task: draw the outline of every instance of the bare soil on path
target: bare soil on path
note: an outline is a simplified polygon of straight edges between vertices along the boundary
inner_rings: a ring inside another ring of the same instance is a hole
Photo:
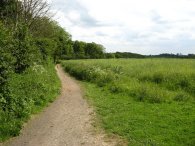
[[[94,132],[94,127],[92,126],[93,118],[93,110],[89,106],[85,100],[83,99],[81,90],[79,86],[76,81],[63,72],[63,70],[60,65],[56,66],[57,73],[61,81],[62,87],[60,96],[42,112],[38,115],[33,116],[25,125],[21,132],[20,136],[12,139],[3,145],[12,146],[111,146],[116,145],[116,142],[105,142],[105,135],[103,134]]]

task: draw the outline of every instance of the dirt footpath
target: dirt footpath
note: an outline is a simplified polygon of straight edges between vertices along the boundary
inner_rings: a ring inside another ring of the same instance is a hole
[[[41,113],[35,116],[26,124],[21,132],[20,136],[14,138],[9,142],[4,145],[13,146],[108,146],[115,145],[114,143],[106,142],[103,134],[99,134],[95,133],[93,128],[91,124],[93,120],[91,114],[94,112],[89,107],[87,103],[82,97],[81,89],[80,88],[74,79],[71,78],[63,72],[62,68],[58,65],[56,67],[57,73],[61,81],[62,85],[62,90],[60,95],[55,102],[54,102]]]

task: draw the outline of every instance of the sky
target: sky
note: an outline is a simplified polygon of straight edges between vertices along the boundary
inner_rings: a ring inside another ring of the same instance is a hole
[[[54,19],[72,35],[72,39],[89,42],[95,42],[104,46],[107,52],[114,52],[118,51],[125,52],[131,52],[149,55],[147,54],[176,53],[180,53],[184,54],[195,53],[195,0],[53,0],[51,4],[51,9],[55,14]]]

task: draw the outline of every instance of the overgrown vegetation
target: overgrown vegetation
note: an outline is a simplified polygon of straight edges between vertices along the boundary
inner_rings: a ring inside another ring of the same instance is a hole
[[[83,80],[83,84],[86,89],[86,94],[95,106],[96,107],[96,111],[100,116],[102,122],[102,126],[109,132],[120,135],[128,140],[130,145],[194,145],[195,141],[194,136],[195,131],[194,128],[195,110],[194,105],[195,101],[195,75],[194,60],[166,59],[140,59],[122,60],[116,59],[118,60],[97,60],[63,61],[62,64],[65,70],[78,79]]]
[[[50,62],[48,62],[48,64],[43,66],[43,65],[34,64],[22,73],[20,74],[14,74],[16,73],[11,74],[9,79],[6,85],[8,90],[6,94],[7,96],[4,95],[1,99],[0,120],[0,141],[1,141],[5,140],[11,136],[15,136],[19,134],[21,128],[23,123],[24,122],[29,118],[31,114],[41,110],[44,107],[50,102],[54,100],[57,96],[59,92],[60,84],[59,80],[54,69],[54,64]]]

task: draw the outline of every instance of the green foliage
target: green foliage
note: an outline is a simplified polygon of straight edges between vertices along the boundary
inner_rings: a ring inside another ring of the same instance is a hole
[[[74,54],[75,56],[73,57],[80,59],[86,58],[85,57],[85,50],[84,52],[86,45],[86,43],[84,42],[75,41],[73,44]]]
[[[100,119],[101,125],[107,132],[121,136],[123,138],[127,139],[130,145],[194,145],[194,132],[195,134],[194,125],[195,110],[194,101],[194,89],[195,81],[194,83],[195,68],[193,67],[195,64],[194,60],[174,59],[116,59],[110,59],[106,60],[102,59],[103,60],[89,60],[63,61],[62,64],[65,70],[75,77],[84,81],[82,84],[86,89],[85,93],[88,98],[95,107],[96,112]]]
[[[106,53],[105,56],[107,59],[111,58],[115,58],[115,53]]]
[[[22,25],[19,25],[17,30],[14,35],[14,41],[13,39],[14,45],[14,49],[12,49],[12,54],[16,61],[14,65],[15,67],[15,71],[19,73],[25,71],[29,66],[33,64],[33,62],[37,62],[40,58],[40,52],[35,48],[34,43],[28,31],[28,28],[24,25],[20,24]]]
[[[36,17],[34,22],[29,29],[29,30],[31,33],[33,37],[40,39],[40,38],[43,39],[47,39],[45,38],[52,39],[53,39],[54,36],[56,31],[56,25],[59,25],[54,21],[53,21],[46,17],[42,17],[40,18],[38,17],[37,19]]]
[[[0,16],[1,22],[2,20],[5,24],[11,26],[9,25],[13,25],[13,24],[16,19],[16,7],[15,3],[16,5],[16,0],[1,0],[0,3]]]
[[[55,32],[54,39],[57,44],[57,47],[54,53],[54,61],[57,61],[59,59],[72,59],[73,57],[73,50],[71,38],[71,35],[62,28],[60,26],[56,25],[55,28]]]
[[[12,38],[9,33],[7,29],[6,29],[2,23],[0,23],[0,110],[5,108],[4,107],[3,104],[4,106],[7,97],[9,94],[9,90],[7,86],[7,81],[10,75],[12,74],[13,70],[13,65],[15,62],[15,60],[11,54],[11,51],[10,51],[13,47],[12,42]]]
[[[14,32],[10,32],[3,24],[0,24],[0,89],[0,142],[12,136],[18,135],[24,121],[29,118],[30,115],[37,110],[43,107],[57,95],[60,86],[54,70],[54,65],[51,64],[49,58],[53,58],[54,49],[55,45],[54,41],[46,39],[40,39],[35,41],[32,37],[28,30],[28,27],[22,24],[18,24],[17,28]]]
[[[58,95],[60,87],[60,83],[58,78],[54,69],[54,65],[53,65],[50,60],[47,65],[44,66],[35,64],[33,65],[24,72],[21,74],[13,74],[10,78],[8,83],[9,89],[10,95],[9,93],[9,98],[5,101],[6,103],[4,106],[4,111],[0,109],[0,141],[4,140],[11,136],[15,136],[19,134],[22,125],[25,120],[28,119],[31,114],[36,112],[43,108],[45,106],[50,102],[54,100],[54,98]]]
[[[85,49],[85,56],[86,54],[87,58],[96,59],[100,58],[104,58],[104,53],[105,49],[102,45],[94,43],[94,42],[90,43],[87,43]]]
[[[46,38],[38,38],[35,40],[35,44],[39,51],[40,51],[42,58],[42,60],[46,61],[47,59],[52,58],[53,58],[55,49],[56,49],[57,44],[56,43],[54,40]]]
[[[94,43],[95,42],[90,43],[86,43],[81,41],[76,41],[74,42],[73,42],[74,58],[77,59],[90,59],[105,58],[105,49],[102,45]]]
[[[138,54],[134,53],[126,52],[118,52],[114,53],[108,53],[111,54],[115,54],[113,55],[117,58],[145,58],[145,56],[143,55]]]

